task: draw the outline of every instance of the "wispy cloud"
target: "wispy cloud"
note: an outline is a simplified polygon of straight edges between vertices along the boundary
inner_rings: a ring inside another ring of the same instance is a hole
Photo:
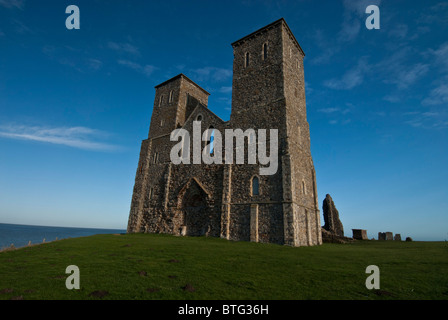
[[[408,26],[405,24],[398,24],[389,31],[388,35],[394,38],[401,40],[405,39],[408,33]]]
[[[359,85],[363,82],[365,74],[370,69],[366,62],[366,58],[362,57],[359,60],[356,66],[347,71],[340,79],[333,78],[324,82],[324,85],[332,89],[343,90],[348,90],[353,88]]]
[[[445,42],[436,49],[429,49],[425,54],[426,57],[434,61],[434,66],[437,70],[437,73],[441,76],[432,83],[433,88],[428,94],[422,101],[422,105],[426,106],[431,105],[435,105],[448,104],[448,42]]]
[[[231,93],[232,91],[232,87],[230,86],[224,86],[220,88],[219,91],[221,93]]]
[[[233,72],[231,69],[220,68],[216,67],[207,66],[207,67],[200,68],[191,70],[192,73],[196,74],[195,78],[199,81],[224,81],[228,79],[232,76]]]
[[[96,141],[99,139],[103,139],[109,135],[102,131],[84,127],[50,127],[30,126],[10,124],[11,125],[0,125],[0,137],[4,138],[24,140],[35,141],[60,145],[63,145],[75,148],[94,151],[112,151],[120,149],[118,146],[102,142]]]
[[[360,32],[361,26],[359,19],[347,18],[345,18],[338,36],[339,41],[344,41],[348,42],[354,40]]]
[[[317,30],[313,32],[312,31],[311,35],[319,50],[316,50],[315,56],[311,59],[311,63],[319,65],[324,64],[331,62],[331,58],[340,51],[341,47],[339,44],[335,44],[332,37],[326,37],[322,30]]]
[[[329,107],[331,108],[325,108],[319,109],[316,111],[323,113],[328,113],[326,114],[338,112],[341,109],[337,108],[333,108]]]
[[[93,57],[89,57],[87,52],[68,46],[63,46],[57,47],[53,45],[46,45],[42,47],[42,53],[46,55],[49,59],[55,61],[64,66],[70,67],[77,71],[81,73],[90,72],[95,72],[103,68],[103,61]]]
[[[443,69],[443,71],[448,71],[448,42],[444,42],[439,48],[435,50],[433,49],[429,49],[428,52],[431,58],[435,59],[436,63],[440,65]]]
[[[139,48],[129,43],[123,43],[109,42],[108,45],[109,48],[121,53],[126,53],[131,54],[136,56],[140,56],[140,52]]]
[[[148,77],[157,69],[155,66],[149,65],[142,65],[138,63],[132,62],[134,61],[124,60],[118,60],[118,63],[121,65],[125,66],[134,70],[138,72],[143,74]]]
[[[390,83],[396,85],[398,89],[405,89],[409,87],[409,86],[413,84],[428,72],[429,68],[428,64],[418,63],[414,65],[401,68],[395,68],[397,69],[393,76],[389,79],[384,80],[385,83]]]
[[[430,128],[442,129],[447,127],[448,123],[445,112],[433,111],[427,111],[423,112],[419,111],[412,111],[403,113],[404,123],[416,128],[421,128],[432,129]]]
[[[432,6],[427,10],[423,11],[420,15],[415,21],[419,24],[430,24],[434,25],[435,24],[446,25],[446,22],[448,18],[448,4],[445,2],[440,2]]]
[[[376,75],[380,77],[383,82],[387,84],[391,84],[395,85],[397,89],[401,90],[406,89],[417,82],[425,76],[430,69],[430,64],[421,62],[417,63],[412,61],[412,57],[419,54],[410,46],[405,46],[383,59],[373,66]],[[385,99],[391,102],[395,102],[389,99]]]
[[[20,34],[35,34],[35,30],[34,30],[30,27],[28,27],[25,23],[21,21],[16,19],[12,19],[11,21],[15,31],[16,32]]]
[[[355,41],[363,28],[365,29],[364,22],[367,17],[365,11],[368,5],[380,5],[382,0],[344,0],[343,4],[342,21],[339,30],[336,35],[325,35],[322,30],[317,30],[311,33],[311,37],[319,49],[315,53],[313,58],[311,58],[311,63],[318,65],[327,64],[331,62],[333,57],[344,49],[347,44]]]
[[[24,6],[24,0],[0,0],[0,6],[2,6],[8,8],[16,8],[22,10],[23,10]]]
[[[389,94],[385,96],[384,95],[383,100],[387,101],[391,103],[397,103],[401,101],[402,101],[402,97],[400,95],[396,94]]]
[[[338,35],[338,40],[341,42],[349,42],[353,40],[357,37],[360,32],[362,26],[361,22],[365,21],[366,14],[365,13],[366,8],[370,5],[375,5],[379,6],[381,4],[381,0],[344,0],[343,2],[344,10],[343,15],[343,19],[340,31]]]
[[[102,65],[103,67],[103,62],[97,59],[90,58],[87,62],[90,69],[95,70],[95,71],[101,69]]]
[[[448,104],[448,84],[444,83],[435,88],[430,92],[428,97],[427,97],[422,101],[422,105],[433,105]]]

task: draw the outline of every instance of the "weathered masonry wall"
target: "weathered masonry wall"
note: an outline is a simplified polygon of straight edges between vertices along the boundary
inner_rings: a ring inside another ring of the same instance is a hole
[[[232,109],[230,120],[225,122],[208,109],[208,92],[182,74],[157,85],[148,138],[142,144],[129,217],[128,232],[168,233],[183,236],[215,236],[231,240],[273,243],[295,246],[320,245],[322,241],[317,195],[316,176],[310,149],[310,132],[306,114],[305,86],[303,65],[304,53],[285,21],[281,19],[233,43],[234,54],[232,96]],[[269,151],[269,129],[275,129],[278,133],[278,158],[277,171],[271,175],[260,175],[261,163],[247,164],[247,149],[244,164],[235,163],[236,146],[234,140],[233,164],[225,164],[225,129],[255,130],[266,129],[268,133],[268,147]],[[193,164],[193,143],[190,139],[190,164],[173,165],[170,159],[171,148],[179,142],[170,141],[170,133],[179,127],[189,132],[192,139],[194,121],[201,121],[201,133],[210,128],[222,133],[222,147],[220,151],[215,145],[214,157],[221,151],[223,162],[218,164]]]

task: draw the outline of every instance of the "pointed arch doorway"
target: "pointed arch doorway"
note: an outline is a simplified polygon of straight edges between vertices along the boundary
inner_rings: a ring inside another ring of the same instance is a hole
[[[188,236],[201,236],[208,235],[211,227],[210,223],[211,223],[208,210],[208,194],[203,188],[197,180],[193,178],[186,185],[181,192],[180,197],[180,208],[183,215],[183,220],[181,228],[181,235]]]

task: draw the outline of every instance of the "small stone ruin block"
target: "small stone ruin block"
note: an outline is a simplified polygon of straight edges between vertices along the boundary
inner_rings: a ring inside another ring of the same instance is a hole
[[[367,233],[367,231],[366,230],[358,229],[352,229],[353,234],[353,238],[357,240],[368,240]]]

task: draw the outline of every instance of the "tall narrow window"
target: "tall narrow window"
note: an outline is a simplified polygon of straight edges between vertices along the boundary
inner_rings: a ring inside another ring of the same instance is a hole
[[[153,187],[150,187],[149,190],[149,200],[152,200],[154,195],[154,191]]]
[[[302,179],[302,193],[305,194],[306,194],[306,188],[305,183]]]
[[[209,153],[212,154],[214,153],[214,139],[215,131],[213,127],[210,127],[209,130],[212,130],[210,136],[210,148]]]
[[[268,55],[268,47],[266,42],[264,45],[263,43],[263,60],[266,60]]]
[[[169,94],[169,102],[170,104],[173,100],[173,91],[171,90]]]
[[[163,102],[163,95],[161,95],[159,101],[159,108],[162,104]]]
[[[255,177],[252,178],[252,195],[259,195],[259,178],[255,176]]]
[[[248,67],[250,63],[250,54],[247,52],[245,56],[245,67]]]

